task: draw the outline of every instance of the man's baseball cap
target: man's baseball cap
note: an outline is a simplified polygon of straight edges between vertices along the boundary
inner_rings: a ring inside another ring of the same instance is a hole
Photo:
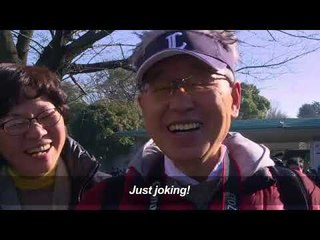
[[[172,56],[182,54],[190,55],[202,61],[210,66],[217,71],[217,73],[228,76],[229,80],[233,83],[234,79],[234,71],[236,60],[232,52],[224,48],[221,42],[213,36],[210,36],[200,32],[192,31],[169,31],[162,34],[156,38],[146,46],[144,53],[136,62],[137,73],[136,78],[138,83],[140,83],[145,72],[154,64],[159,61]]]

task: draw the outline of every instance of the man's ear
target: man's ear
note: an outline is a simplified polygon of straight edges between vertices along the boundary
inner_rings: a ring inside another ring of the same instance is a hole
[[[233,84],[232,88],[232,92],[231,93],[233,101],[232,104],[232,112],[231,114],[233,118],[237,118],[239,114],[240,110],[241,100],[241,83],[238,81],[237,81]]]

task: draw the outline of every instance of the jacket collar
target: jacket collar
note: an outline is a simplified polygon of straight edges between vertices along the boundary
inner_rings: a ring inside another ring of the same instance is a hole
[[[97,169],[100,165],[96,160],[94,156],[90,154],[76,141],[70,137],[68,136],[64,145],[64,147],[62,151],[61,156],[65,163],[68,171],[71,177],[75,177],[88,176],[88,173],[96,172]]]

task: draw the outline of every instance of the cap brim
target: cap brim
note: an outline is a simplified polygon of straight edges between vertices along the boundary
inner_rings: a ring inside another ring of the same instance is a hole
[[[177,55],[185,54],[190,55],[200,60],[208,65],[217,71],[217,73],[224,75],[226,75],[227,65],[226,63],[215,58],[196,52],[183,49],[167,49],[160,52],[159,52],[151,57],[143,63],[137,72],[137,77],[136,75],[137,82],[140,82],[143,75],[149,68],[157,62],[169,57]]]

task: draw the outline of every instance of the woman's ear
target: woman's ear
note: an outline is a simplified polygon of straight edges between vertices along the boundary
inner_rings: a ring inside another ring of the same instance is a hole
[[[142,94],[139,94],[137,98],[138,104],[141,110],[142,112],[144,107],[144,102],[145,100]]]

